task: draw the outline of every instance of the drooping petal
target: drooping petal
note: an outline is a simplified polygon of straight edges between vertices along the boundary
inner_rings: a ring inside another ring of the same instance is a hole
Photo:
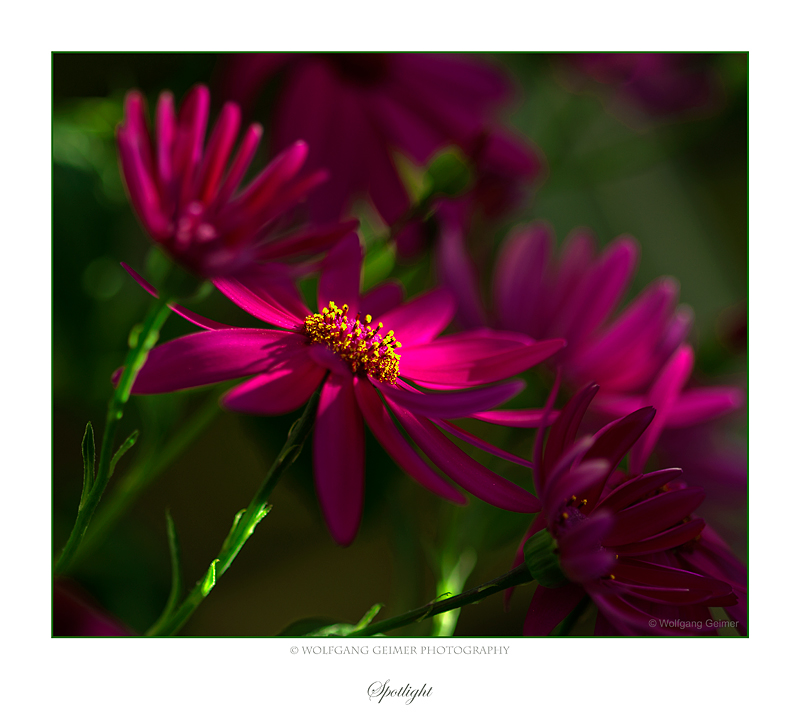
[[[527,636],[547,636],[564,620],[586,594],[582,586],[575,583],[569,583],[561,587],[553,589],[546,588],[541,585],[537,588],[528,610],[523,627],[523,633]]]
[[[447,432],[467,442],[477,448],[513,463],[527,467],[533,468],[532,461],[524,459],[502,449],[497,447],[448,421],[432,418],[433,423]]]
[[[132,390],[134,394],[149,394],[171,392],[243,377],[265,371],[287,353],[296,352],[299,345],[305,345],[305,338],[297,334],[276,330],[241,328],[210,330],[181,337],[158,346],[151,350],[145,363],[139,372]]]
[[[487,469],[462,451],[436,429],[428,419],[416,416],[390,400],[387,401],[400,422],[414,441],[432,461],[452,479],[473,495],[499,508],[517,512],[537,512],[541,506],[538,500],[529,493],[513,483]]]
[[[444,393],[422,393],[401,382],[396,386],[370,379],[377,389],[385,396],[410,411],[431,418],[455,418],[462,417],[481,410],[494,407],[503,403],[524,389],[524,382],[517,381],[460,392]]]
[[[258,375],[237,386],[224,395],[221,401],[222,405],[232,411],[260,415],[279,415],[294,411],[305,403],[325,376],[325,370],[312,360],[306,347],[300,347],[293,353],[288,353],[267,372]]]
[[[341,545],[347,546],[354,540],[360,523],[364,497],[364,436],[363,419],[356,402],[352,379],[331,375],[325,382],[321,393],[314,433],[314,469],[315,485],[324,519],[335,541]]]
[[[445,499],[460,505],[466,504],[466,498],[433,470],[424,461],[406,441],[396,427],[383,404],[378,393],[366,379],[355,377],[355,391],[357,402],[370,429],[387,452],[403,471],[425,488]]]
[[[540,426],[544,417],[544,409],[533,409],[515,410],[512,409],[508,410],[495,410],[476,413],[471,414],[469,417],[493,424],[510,427],[531,428],[535,428]],[[558,411],[551,411],[548,415],[548,424],[554,422],[559,415]]]
[[[179,305],[170,305],[169,307],[178,315],[199,327],[209,330],[226,329],[231,329],[233,326],[218,322],[204,317]],[[157,290],[123,261],[121,265],[141,287],[153,297],[158,298],[159,296]]]

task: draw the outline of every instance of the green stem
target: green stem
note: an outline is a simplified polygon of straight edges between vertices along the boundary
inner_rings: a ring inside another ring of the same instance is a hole
[[[266,516],[270,509],[267,503],[272,491],[283,474],[298,457],[306,440],[310,434],[314,424],[322,384],[307,403],[302,415],[291,427],[288,437],[267,475],[247,508],[236,515],[232,528],[222,545],[218,557],[213,560],[203,578],[201,578],[182,603],[172,612],[155,623],[147,632],[146,636],[169,636],[177,632],[190,617],[232,563],[261,520]]]
[[[489,596],[514,586],[527,583],[533,580],[525,564],[522,564],[509,572],[495,579],[455,596],[450,597],[440,601],[436,601],[398,616],[372,624],[347,636],[348,637],[367,637],[390,631],[410,624],[417,621],[477,602]]]
[[[88,555],[104,540],[108,533],[134,500],[166,470],[172,463],[209,425],[219,412],[217,393],[213,393],[211,397],[197,412],[163,447],[136,466],[116,485],[98,512],[79,549],[77,557],[82,558]]]
[[[54,567],[54,574],[60,574],[66,571],[83,539],[92,517],[111,476],[111,467],[114,439],[134,382],[150,351],[157,342],[160,331],[170,312],[167,301],[158,299],[152,305],[142,325],[133,331],[130,343],[131,347],[126,358],[123,371],[115,391],[109,403],[97,472],[88,492],[82,497],[74,527],[61,554]]]

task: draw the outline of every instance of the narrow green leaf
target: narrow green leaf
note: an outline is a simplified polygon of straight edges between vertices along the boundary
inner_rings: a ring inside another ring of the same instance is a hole
[[[139,430],[134,430],[128,438],[124,441],[111,460],[109,471],[109,478],[113,475],[115,467],[117,463],[129,449],[133,447],[137,440],[139,435]]]
[[[177,533],[174,522],[168,508],[166,512],[167,530],[170,554],[171,574],[171,587],[164,613],[165,616],[170,615],[177,605],[183,592],[183,575],[181,565],[181,559],[180,548]]]
[[[356,625],[354,630],[360,630],[368,626],[381,609],[384,607],[384,603],[377,603],[373,605]]]
[[[204,597],[208,595],[215,585],[216,581],[216,566],[220,558],[216,558],[210,565],[206,574],[201,582],[201,592]]]
[[[83,484],[81,496],[80,505],[82,507],[91,490],[94,480],[95,454],[95,442],[93,428],[91,421],[88,421],[81,445],[84,469],[83,476]]]

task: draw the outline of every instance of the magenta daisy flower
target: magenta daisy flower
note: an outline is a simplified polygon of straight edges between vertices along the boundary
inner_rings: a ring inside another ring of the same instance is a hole
[[[653,407],[642,408],[606,426],[593,436],[576,439],[580,423],[598,389],[589,385],[567,404],[552,427],[545,447],[541,428],[534,453],[534,483],[543,507],[527,534],[525,554],[538,584],[523,627],[527,635],[547,635],[587,596],[598,606],[598,632],[606,635],[609,627],[621,634],[679,634],[708,632],[707,626],[686,623],[711,618],[708,608],[736,605],[732,574],[739,585],[741,564],[732,557],[726,557],[736,569],[734,573],[717,566],[712,573],[703,535],[705,523],[692,515],[704,498],[704,490],[679,482],[682,470],[675,468],[646,473],[624,473],[615,469],[657,416]],[[701,551],[687,551],[691,543],[700,543]],[[516,564],[523,562],[521,547]]]
[[[172,93],[162,92],[156,108],[154,135],[149,132],[144,97],[135,90],[126,96],[124,120],[116,130],[121,171],[133,207],[146,231],[174,260],[192,272],[203,277],[230,276],[257,262],[281,260],[327,250],[355,226],[351,223],[287,232],[289,213],[327,177],[322,169],[300,174],[309,149],[301,139],[292,144],[242,190],[238,189],[253,159],[262,134],[261,125],[253,124],[245,131],[236,154],[231,158],[240,125],[240,110],[235,103],[225,103],[208,143],[204,148],[210,101],[209,90],[200,84],[190,91],[176,115]]]
[[[309,199],[312,217],[322,221],[337,220],[359,194],[367,194],[386,224],[394,224],[409,209],[410,201],[394,160],[396,151],[424,166],[437,151],[455,143],[472,158],[479,174],[478,187],[488,206],[498,209],[516,192],[516,182],[532,180],[539,170],[541,161],[530,146],[492,124],[492,114],[510,95],[510,86],[500,72],[485,64],[456,56],[404,53],[283,54],[236,55],[229,61],[225,85],[231,98],[247,106],[266,81],[282,70],[283,80],[273,122],[275,148],[288,148],[300,137],[310,144],[308,167],[329,169],[333,181],[313,192]]]
[[[228,279],[216,282],[219,289],[254,317],[283,329],[231,328],[189,317],[209,330],[173,340],[153,349],[132,387],[135,394],[161,393],[253,376],[224,395],[221,404],[233,411],[264,415],[284,414],[302,406],[323,382],[313,439],[315,485],[325,520],[336,542],[347,545],[354,539],[360,522],[364,491],[364,421],[397,464],[421,485],[452,502],[463,503],[465,497],[422,460],[421,453],[450,478],[473,495],[500,508],[523,513],[536,512],[540,503],[530,493],[482,466],[447,439],[439,427],[510,459],[515,459],[453,426],[448,419],[471,416],[502,424],[515,419],[492,409],[522,390],[521,381],[504,381],[550,356],[564,345],[562,340],[533,341],[516,333],[482,330],[438,337],[451,321],[455,308],[450,293],[438,289],[402,304],[399,285],[380,286],[361,298],[358,287],[363,252],[354,233],[334,248],[323,262],[318,295],[318,313],[306,308],[287,274],[278,267],[264,268],[263,286]],[[398,429],[399,423],[422,452],[412,448]]]

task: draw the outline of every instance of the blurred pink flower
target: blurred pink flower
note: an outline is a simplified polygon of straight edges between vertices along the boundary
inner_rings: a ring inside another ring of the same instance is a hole
[[[736,387],[685,388],[693,367],[693,352],[685,343],[693,318],[690,308],[677,305],[679,284],[668,276],[654,281],[621,311],[616,310],[635,272],[640,249],[633,237],[619,237],[598,254],[593,236],[585,230],[575,231],[557,252],[552,227],[540,222],[515,228],[502,245],[496,262],[491,286],[492,312],[486,312],[480,292],[478,274],[464,246],[464,232],[456,213],[444,218],[436,264],[442,284],[457,295],[460,321],[465,328],[487,326],[523,333],[537,339],[557,337],[566,339],[567,346],[549,360],[549,364],[560,368],[566,381],[574,388],[593,382],[602,388],[593,409],[610,417],[620,417],[649,404],[659,409],[659,419],[646,437],[656,437],[664,427],[684,427],[704,422],[742,406],[742,392]],[[641,454],[649,457],[652,446]]]
[[[655,116],[673,115],[710,106],[718,94],[717,81],[712,71],[709,54],[679,53],[587,53],[564,56],[566,63],[593,80],[613,87],[617,99],[630,105],[634,105],[648,114]]]
[[[387,53],[335,53],[327,54],[237,54],[228,61],[223,86],[229,97],[248,107],[267,80],[282,70],[284,75],[274,115],[273,130],[275,147],[280,150],[301,138],[310,144],[308,168],[327,168],[333,181],[311,193],[309,202],[313,219],[324,221],[337,220],[359,194],[367,194],[386,224],[397,222],[410,207],[410,199],[396,167],[393,152],[399,152],[422,166],[438,151],[449,145],[457,145],[473,160],[477,175],[476,193],[490,212],[501,212],[519,193],[519,186],[533,180],[541,169],[540,156],[527,142],[495,124],[493,114],[510,96],[510,87],[501,72],[482,62],[447,54]]]
[[[540,503],[530,493],[482,466],[454,445],[437,426],[501,457],[528,464],[449,424],[448,419],[470,416],[498,424],[514,424],[519,413],[541,417],[541,411],[491,411],[523,388],[521,381],[502,382],[552,355],[564,345],[562,340],[533,341],[517,333],[480,330],[438,338],[451,321],[456,307],[448,291],[434,290],[401,305],[402,289],[398,284],[381,285],[362,297],[358,291],[363,254],[355,233],[338,244],[323,261],[319,285],[317,314],[306,308],[288,274],[280,267],[262,267],[260,282],[251,276],[246,284],[234,279],[217,280],[217,288],[254,317],[283,329],[231,328],[190,316],[192,321],[210,330],[172,340],[152,349],[132,388],[135,394],[164,393],[253,375],[222,398],[222,405],[237,412],[270,415],[289,413],[303,405],[319,385],[323,384],[314,433],[314,470],[317,492],[326,522],[335,540],[344,546],[354,539],[360,522],[364,492],[364,421],[397,464],[421,485],[452,502],[465,503],[463,495],[441,478],[406,441],[396,426],[397,421],[432,463],[467,491],[498,507],[515,512],[536,512]]]
[[[201,277],[231,276],[256,262],[283,260],[327,250],[355,226],[353,222],[287,232],[289,214],[307,194],[326,179],[323,169],[300,175],[309,148],[300,139],[285,149],[244,189],[236,193],[253,159],[262,133],[261,125],[253,124],[245,131],[237,152],[229,166],[240,123],[240,111],[235,103],[225,103],[205,149],[204,144],[210,101],[208,88],[199,84],[190,91],[176,116],[172,93],[162,92],[157,105],[153,138],[148,128],[144,97],[136,90],[126,96],[124,121],[116,128],[121,171],[133,207],[148,234],[177,262]]]

